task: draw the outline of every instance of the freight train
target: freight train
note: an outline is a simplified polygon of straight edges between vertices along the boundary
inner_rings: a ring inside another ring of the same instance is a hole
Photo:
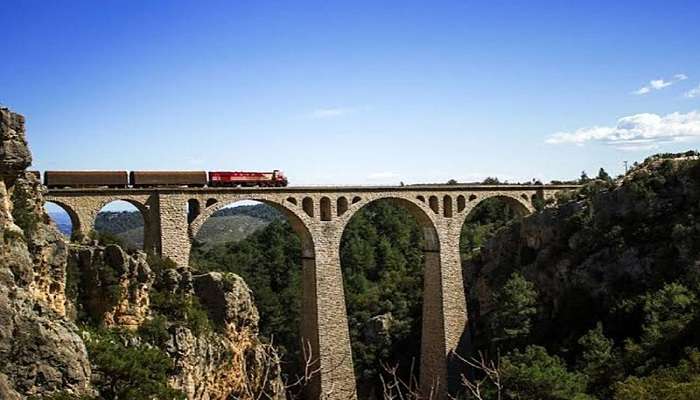
[[[44,184],[49,188],[80,188],[101,187],[117,188],[184,187],[285,187],[289,182],[281,170],[275,170],[271,172],[214,171],[123,171],[45,171],[44,176]]]

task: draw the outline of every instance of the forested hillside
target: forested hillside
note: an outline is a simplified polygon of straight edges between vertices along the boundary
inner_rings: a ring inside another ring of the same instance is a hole
[[[617,182],[607,179],[590,181],[580,193],[560,199],[559,205],[514,223],[502,230],[465,263],[465,280],[469,289],[474,345],[487,359],[496,360],[501,354],[499,372],[503,398],[532,399],[695,399],[700,397],[700,303],[699,257],[700,240],[700,165],[695,152],[682,155],[665,155],[649,158]],[[496,386],[490,385],[486,398],[496,398]]]

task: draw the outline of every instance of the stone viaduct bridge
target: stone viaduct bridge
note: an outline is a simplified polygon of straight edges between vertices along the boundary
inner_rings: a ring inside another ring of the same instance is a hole
[[[574,189],[578,186],[553,185],[426,185],[422,186],[379,187],[194,188],[51,189],[45,199],[64,208],[71,217],[74,233],[85,234],[92,230],[98,211],[112,201],[121,200],[131,203],[142,213],[144,220],[144,244],[147,249],[170,258],[181,265],[188,265],[192,241],[207,218],[218,210],[238,201],[253,200],[265,203],[283,212],[301,239],[303,250],[303,318],[300,337],[310,344],[320,372],[311,389],[311,396],[315,398],[349,399],[355,397],[355,383],[340,261],[340,242],[345,226],[356,212],[372,202],[382,199],[392,201],[408,210],[422,226],[424,237],[424,279],[422,337],[419,381],[423,392],[435,391],[437,398],[444,397],[448,381],[448,365],[453,351],[466,339],[467,311],[459,248],[460,231],[471,210],[486,198],[498,197],[504,199],[521,215],[534,211],[533,200],[552,198],[557,191]]]

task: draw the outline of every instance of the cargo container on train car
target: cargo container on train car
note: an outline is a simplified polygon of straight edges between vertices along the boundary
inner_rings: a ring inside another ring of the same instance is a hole
[[[49,188],[76,187],[76,188],[93,187],[106,187],[121,188],[128,187],[128,175],[126,171],[46,171],[44,174],[44,184]]]
[[[270,187],[280,187],[287,186],[288,181],[282,171],[278,170],[270,172],[265,172],[221,171],[209,172],[209,185],[213,187],[233,187],[238,186],[249,187],[253,186]]]
[[[206,171],[132,171],[130,174],[130,181],[132,186],[136,188],[141,187],[183,186],[202,187],[206,186],[207,182],[207,175]]]

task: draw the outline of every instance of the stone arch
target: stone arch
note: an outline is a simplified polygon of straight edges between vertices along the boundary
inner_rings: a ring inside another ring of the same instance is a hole
[[[75,210],[71,206],[66,203],[59,200],[46,200],[45,203],[50,203],[55,205],[61,208],[69,216],[71,223],[71,238],[75,237],[78,233],[82,232],[81,222],[79,217]]]
[[[443,198],[443,216],[447,218],[452,218],[453,214],[453,206],[452,197],[446,194]]]
[[[116,201],[122,201],[130,204],[134,206],[141,214],[144,220],[144,224],[149,218],[149,210],[147,206],[143,203],[138,200],[126,197],[109,197],[111,198],[102,199],[98,204],[95,211],[95,215],[106,206]]]
[[[531,213],[534,212],[534,208],[531,203],[523,199],[516,193],[512,195],[500,193],[495,193],[493,194],[486,194],[482,197],[480,197],[466,208],[466,212],[463,213],[459,222],[459,229],[461,231],[465,224],[470,222],[474,214],[474,212],[482,202],[488,199],[499,199],[505,202],[514,213],[516,217],[522,217]]]
[[[213,198],[208,198],[205,204],[205,208],[206,206],[207,208],[217,203],[217,199]]]
[[[405,209],[413,216],[420,226],[423,234],[423,253],[424,257],[423,272],[423,295],[420,360],[420,378],[421,386],[430,387],[432,378],[443,373],[443,362],[440,357],[444,353],[445,343],[444,317],[441,311],[443,297],[441,279],[441,244],[435,219],[436,215],[428,206],[412,198],[408,198],[389,196],[377,196],[354,206],[339,219],[338,224],[340,237],[342,237],[347,225],[355,214],[366,206],[379,201],[388,201]],[[340,246],[340,240],[336,245]]]
[[[342,196],[337,199],[336,204],[337,202],[336,208],[337,212],[337,216],[341,216],[347,211],[349,206],[347,198],[343,196]]]
[[[187,217],[188,223],[192,223],[200,214],[201,212],[201,208],[199,200],[197,199],[192,198],[187,201]]]
[[[430,208],[435,214],[438,214],[439,212],[439,204],[437,196],[430,196],[428,200]]]
[[[131,205],[138,210],[143,222],[143,250],[149,251],[155,247],[154,239],[151,234],[153,226],[151,217],[148,206],[142,202],[133,198],[125,197],[108,197],[100,200],[91,214],[92,219],[91,219],[89,227],[82,226],[81,228],[88,228],[91,230],[95,230],[95,225],[98,213],[111,203],[122,201]],[[82,233],[90,233],[84,231]]]
[[[313,199],[310,197],[305,197],[302,201],[302,207],[304,211],[308,216],[313,218],[314,216],[314,208]]]
[[[298,214],[290,208],[276,201],[262,197],[252,196],[238,196],[228,199],[221,199],[216,203],[205,209],[190,223],[188,235],[191,243],[201,229],[203,225],[213,214],[229,205],[242,201],[247,201],[247,200],[260,202],[272,207],[281,212],[287,219],[295,232],[299,235],[302,240],[302,249],[304,252],[304,257],[314,258],[315,252],[312,239],[307,221],[305,221],[302,215]]]
[[[294,205],[297,205],[297,202],[296,198],[292,197],[288,197],[286,200],[288,202]]]
[[[517,216],[521,217],[531,213],[534,209],[526,195],[518,196],[516,193],[511,194],[499,194],[488,196],[479,200],[476,205],[478,205],[482,201],[486,199],[496,198],[502,200],[509,205],[511,209],[515,212]]]
[[[423,204],[415,202],[412,199],[388,195],[382,195],[370,199],[364,202],[359,202],[352,204],[350,208],[343,215],[338,221],[338,228],[341,236],[350,220],[359,210],[372,203],[383,200],[396,204],[406,209],[420,224],[425,230],[424,237],[426,240],[425,246],[432,251],[439,251],[439,242],[437,234],[437,229],[430,208]]]
[[[460,213],[466,208],[466,200],[464,195],[459,195],[457,198],[457,212]]]
[[[496,198],[504,201],[513,211],[517,217],[523,217],[535,211],[535,209],[532,205],[529,200],[526,200],[520,197],[518,193],[509,194],[499,193],[489,194],[491,193],[484,193],[486,195],[477,197],[471,194],[470,199],[474,197],[476,201],[470,200],[469,207],[466,206],[460,226],[464,225],[469,219],[473,213],[473,212],[484,200]]]
[[[325,196],[320,199],[319,207],[320,205],[320,217],[321,221],[330,221],[331,219],[331,203],[329,198]]]

